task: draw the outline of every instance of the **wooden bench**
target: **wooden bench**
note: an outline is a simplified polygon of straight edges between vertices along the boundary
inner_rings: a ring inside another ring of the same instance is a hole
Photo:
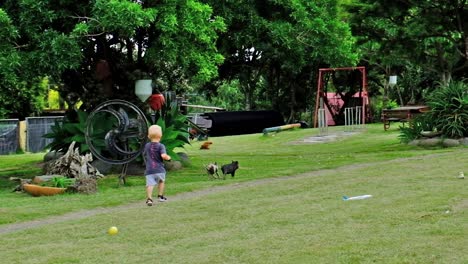
[[[413,118],[417,115],[422,113],[428,111],[429,108],[426,106],[402,106],[404,107],[399,107],[392,109],[386,109],[382,110],[382,121],[384,126],[384,130],[388,130],[390,127],[390,122],[403,122],[403,124],[410,121]]]
[[[409,114],[405,111],[393,111],[383,110],[382,115],[382,119],[385,131],[389,129],[390,127],[390,123],[393,122],[402,122],[403,124],[407,122],[410,118],[408,115]]]

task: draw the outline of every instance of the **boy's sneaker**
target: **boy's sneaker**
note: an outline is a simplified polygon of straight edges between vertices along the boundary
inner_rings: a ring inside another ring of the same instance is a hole
[[[146,203],[148,206],[152,206],[153,204],[153,200],[149,198],[147,198]]]
[[[162,195],[158,195],[159,202],[163,202],[167,201],[167,198],[166,197]]]

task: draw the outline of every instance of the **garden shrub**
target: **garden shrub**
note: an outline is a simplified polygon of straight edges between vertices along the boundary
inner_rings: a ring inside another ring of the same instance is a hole
[[[406,127],[400,126],[400,133],[398,137],[402,143],[408,143],[413,140],[417,139],[421,137],[421,132],[424,131],[433,131],[435,127],[431,116],[426,113],[417,116],[413,119],[409,121],[409,125]]]
[[[431,108],[428,112],[416,117],[410,122],[409,127],[400,127],[400,133],[399,138],[402,143],[407,143],[415,139],[421,138],[421,131],[437,131],[441,132],[441,136],[447,138],[455,138],[468,137],[468,85],[462,81],[458,82],[451,82],[450,84],[440,87],[429,95],[427,101],[427,105]]]
[[[51,128],[51,132],[44,135],[43,137],[54,139],[51,143],[46,146],[46,148],[55,151],[67,150],[72,142],[76,142],[75,145],[79,150],[82,155],[90,151],[89,147],[86,142],[85,134],[86,126],[86,122],[89,114],[86,112],[78,109],[75,114],[69,114],[65,116],[62,122],[56,121],[54,125]],[[113,119],[107,118],[104,114],[96,117],[97,118],[96,122],[100,127],[95,130],[95,134],[92,136],[98,139],[104,139],[105,135],[113,126]],[[96,149],[99,153],[106,146],[104,140],[93,140]]]
[[[428,99],[428,105],[431,109],[428,113],[429,117],[434,123],[435,129],[442,132],[443,135],[450,138],[459,138],[468,136],[468,86],[465,82],[461,81],[456,82],[454,81],[445,86],[443,86],[431,93]]]
[[[57,122],[50,128],[53,131],[43,136],[54,140],[45,148],[56,151],[65,150],[69,147],[72,142],[76,142],[74,147],[78,147],[81,154],[90,152],[89,146],[87,145],[85,136],[86,126],[86,122],[89,114],[85,111],[77,110],[76,114],[70,114],[66,116],[62,122]],[[155,124],[160,125],[163,131],[163,135],[161,142],[166,146],[166,150],[169,155],[175,159],[179,157],[175,154],[174,149],[189,144],[188,134],[188,125],[186,121],[186,116],[180,113],[176,102],[171,105],[163,105],[162,109],[155,114]],[[100,153],[106,151],[107,147],[104,139],[108,131],[114,128],[116,120],[104,114],[102,115],[96,115],[95,125],[93,132],[92,141],[96,151]],[[129,145],[138,143],[130,140]]]
[[[164,104],[161,110],[156,113],[156,120],[155,124],[161,126],[163,132],[163,136],[160,142],[165,145],[167,154],[171,156],[173,159],[178,160],[178,156],[173,149],[182,147],[186,144],[190,144],[189,139],[189,135],[188,131],[189,127],[187,121],[187,117],[180,112],[176,102],[171,103],[173,104]]]

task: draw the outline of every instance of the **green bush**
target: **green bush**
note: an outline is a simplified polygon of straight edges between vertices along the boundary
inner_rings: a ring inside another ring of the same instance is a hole
[[[167,154],[171,156],[174,160],[178,160],[178,154],[177,156],[173,149],[182,147],[186,144],[190,144],[189,139],[189,135],[188,131],[189,127],[187,121],[187,117],[180,112],[176,102],[169,104],[164,104],[162,108],[156,115],[156,124],[161,126],[163,132],[163,136],[160,142],[165,145]],[[152,120],[149,117],[148,120]]]
[[[468,85],[463,81],[456,82],[452,82],[445,86],[441,86],[428,96],[428,106],[430,107],[429,118],[434,124],[435,129],[442,132],[443,135],[450,138],[458,138],[468,136]]]
[[[86,126],[86,121],[88,117],[88,113],[77,109],[76,116],[76,120],[70,117],[70,114],[64,118],[62,122],[56,121],[54,125],[51,128],[51,132],[44,135],[43,137],[53,139],[53,141],[45,147],[48,149],[56,151],[67,150],[70,145],[73,141],[76,142],[74,146],[79,148],[80,153],[86,153],[90,151],[89,147],[86,142],[85,134]],[[98,115],[95,123],[99,125],[99,129],[95,129],[93,137],[98,140],[93,140],[94,146],[99,153],[106,146],[104,140],[99,140],[100,139],[104,139],[105,135],[113,126],[113,119],[109,118],[106,118],[106,115]]]
[[[47,93],[48,81],[46,77],[42,79],[38,78],[28,82],[20,81],[9,83],[0,83],[0,90],[2,91],[0,94],[0,118],[8,118],[13,116],[22,118],[38,114],[45,108],[45,100]],[[0,80],[2,81],[3,76]]]
[[[85,139],[86,122],[88,117],[88,113],[80,110],[76,111],[76,118],[65,117],[63,122],[57,122],[50,128],[53,131],[43,136],[46,138],[52,138],[53,140],[46,148],[56,151],[67,150],[72,142],[76,142],[74,146],[79,148],[80,153],[84,154],[90,151]],[[186,121],[186,116],[181,114],[175,102],[171,105],[164,105],[162,109],[156,113],[156,124],[162,127],[163,133],[163,137],[161,141],[166,147],[167,153],[176,160],[178,157],[174,151],[175,148],[182,147],[186,144],[189,144],[188,135],[188,125]],[[93,145],[99,154],[107,149],[105,138],[107,132],[115,127],[117,120],[106,114],[101,114],[93,117],[94,125],[92,138]],[[131,146],[138,143],[130,141],[131,149],[136,149]],[[147,120],[152,120],[149,116]]]
[[[460,81],[458,82],[452,82],[445,86],[441,86],[427,97],[427,105],[431,108],[428,112],[416,117],[416,118],[411,121],[409,127],[400,127],[400,133],[399,138],[401,142],[406,143],[410,142],[412,140],[420,138],[422,131],[439,131],[443,137],[452,138],[468,137],[468,87],[465,82]]]
[[[375,98],[371,98],[370,109],[373,119],[377,122],[381,121],[382,114],[382,110],[387,109],[391,109],[395,108],[399,106],[396,100],[387,100],[384,104],[384,99],[381,97],[373,97]]]
[[[421,132],[424,131],[434,131],[435,129],[435,125],[433,121],[431,116],[426,113],[425,114],[419,115],[417,116],[413,119],[409,121],[409,125],[408,127],[404,127],[400,126],[400,133],[398,137],[401,142],[404,143],[408,143],[411,141],[422,137]]]
[[[76,180],[75,178],[59,177],[55,177],[53,178],[52,179],[53,187],[64,188],[66,188],[74,184]]]

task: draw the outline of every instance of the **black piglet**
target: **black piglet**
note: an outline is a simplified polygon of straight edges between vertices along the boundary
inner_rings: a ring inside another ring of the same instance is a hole
[[[236,176],[235,175],[235,171],[239,168],[239,164],[238,161],[233,161],[229,164],[226,164],[221,167],[221,170],[223,174],[223,179],[225,179],[226,174],[231,174],[232,177]]]

